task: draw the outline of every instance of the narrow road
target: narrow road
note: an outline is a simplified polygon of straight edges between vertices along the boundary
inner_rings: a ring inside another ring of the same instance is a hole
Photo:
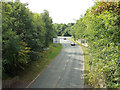
[[[84,88],[83,70],[84,70],[84,58],[82,50],[80,46],[76,45],[77,46],[72,46],[70,45],[71,41],[65,40],[61,40],[61,42],[63,46],[63,48],[59,55],[55,58],[53,62],[51,62],[51,63],[40,75],[29,87],[30,88]]]

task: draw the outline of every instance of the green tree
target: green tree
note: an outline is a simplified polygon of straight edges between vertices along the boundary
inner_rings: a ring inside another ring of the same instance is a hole
[[[2,11],[2,17],[3,15],[2,22],[3,20],[2,25],[3,29],[2,27],[3,32],[2,30],[3,41],[2,45],[3,49],[2,51],[3,57],[3,71],[11,76],[13,76],[19,73],[19,71],[23,70],[25,66],[29,61],[29,57],[28,52],[30,52],[29,49],[30,48],[26,49],[26,47],[27,47],[25,42],[23,42],[22,38],[21,36],[22,32],[20,33],[17,32],[21,31],[20,25],[24,22],[20,22],[19,17],[16,16],[16,14],[19,9],[20,11],[20,7],[21,3],[17,2],[15,3],[11,2],[5,3],[7,2],[3,2],[2,5],[3,6]],[[14,14],[13,14],[15,11],[16,8],[16,13]],[[21,43],[25,43],[25,45],[21,44]],[[20,53],[21,51],[21,55]]]
[[[9,75],[10,76],[14,76],[18,74],[23,70],[25,69],[27,65],[28,65],[34,61],[39,59],[40,57],[40,52],[43,51],[43,48],[50,45],[49,44],[52,42],[53,37],[56,37],[56,33],[54,25],[52,24],[52,20],[49,16],[49,15],[48,11],[45,11],[45,12],[41,14],[33,13],[27,8],[26,9],[26,4],[22,4],[21,2],[3,2],[2,5],[2,17],[3,15],[2,22],[2,28],[3,26],[2,37],[3,41],[2,42],[3,47],[2,49],[3,61],[2,59],[3,67],[3,73],[5,73]]]
[[[96,2],[94,6],[87,10],[86,13],[83,18],[80,18],[72,28],[71,31],[73,37],[77,39],[84,38],[87,40],[89,47],[89,53],[91,53],[91,57],[90,59],[93,63],[91,72],[88,74],[89,78],[89,83],[94,87],[101,87],[101,83],[104,87],[114,88],[116,88],[120,87],[120,75],[119,73],[120,69],[119,54],[120,52],[118,48],[119,46],[120,41],[119,36],[120,33],[119,20],[120,19],[119,14],[120,11],[118,5],[119,7],[119,2],[107,2],[109,3],[101,2]]]
[[[54,36],[55,38],[56,36],[55,29],[52,23],[52,20],[49,16],[49,12],[46,10],[43,11],[45,12],[41,14],[42,16],[42,18],[45,24],[46,33],[45,34],[46,39],[45,40],[45,46],[49,46],[49,45],[52,41]]]

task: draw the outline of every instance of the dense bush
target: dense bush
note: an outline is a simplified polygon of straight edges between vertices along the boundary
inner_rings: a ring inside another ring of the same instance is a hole
[[[89,84],[90,84],[94,87],[99,87],[120,88],[120,56],[119,58],[120,52],[119,48],[120,40],[119,36],[120,34],[120,22],[119,24],[120,18],[119,14],[120,12],[120,3],[118,2],[96,2],[94,6],[87,10],[85,15],[81,18],[76,23],[72,28],[71,26],[71,32],[74,38],[78,39],[83,38],[88,42],[89,48],[89,53],[91,53],[91,56],[90,61],[92,61],[93,62],[92,69],[88,76],[89,76]]]
[[[2,59],[3,67],[3,73],[5,73],[9,75],[10,76],[14,76],[18,74],[31,62],[40,58],[40,56],[39,52],[41,52],[42,51],[44,47],[49,46],[49,45],[52,41],[52,37],[56,37],[55,29],[52,23],[52,19],[49,16],[49,12],[46,10],[42,13],[41,14],[33,13],[26,7],[28,5],[17,2],[3,2],[2,5],[2,40],[3,38],[2,45],[2,49],[3,61]]]

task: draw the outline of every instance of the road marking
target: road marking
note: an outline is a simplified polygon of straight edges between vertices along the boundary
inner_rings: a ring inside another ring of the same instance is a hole
[[[30,84],[25,88],[29,88],[34,81],[39,77],[41,73],[39,74],[38,75],[35,79],[30,82]]]

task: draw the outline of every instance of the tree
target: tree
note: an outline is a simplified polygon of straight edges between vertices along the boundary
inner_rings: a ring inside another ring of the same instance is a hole
[[[71,33],[73,37],[78,39],[86,37],[84,38],[87,40],[89,47],[89,53],[91,53],[91,57],[90,60],[93,63],[91,72],[88,74],[89,78],[89,83],[94,87],[100,87],[101,83],[102,85],[108,88],[119,88],[120,86],[120,76],[119,72],[120,70],[119,53],[120,53],[118,48],[119,46],[120,41],[119,36],[120,32],[119,21],[119,12],[120,14],[119,6],[119,2],[106,2],[108,3],[102,2],[97,2],[94,6],[87,10],[86,13],[83,18],[80,18],[72,28],[71,31]],[[104,85],[103,83],[104,81]]]
[[[49,16],[49,12],[46,10],[43,11],[45,12],[41,14],[42,16],[42,18],[45,24],[46,33],[45,34],[46,39],[45,42],[45,46],[49,46],[49,43],[51,43],[53,39],[53,37],[56,37],[55,33],[56,35],[54,27],[52,23],[52,20]]]
[[[2,25],[3,29],[2,30],[3,40],[2,44],[3,48],[2,52],[3,56],[3,71],[8,74],[8,75],[13,76],[17,74],[22,70],[23,70],[26,65],[29,61],[29,55],[28,55],[30,48],[26,46],[28,45],[23,41],[21,35],[22,37],[23,32],[22,31],[23,27],[21,30],[20,25],[23,24],[23,21],[20,21],[19,17],[15,16],[17,15],[15,14],[22,9],[21,8],[22,4],[19,2],[14,2],[16,3],[10,2],[7,3],[5,2],[2,3],[3,7],[3,11],[2,16],[3,16],[2,21],[3,21]],[[15,11],[16,10],[16,13],[13,12],[15,12]],[[24,5],[23,6],[24,8]]]
[[[26,4],[23,4],[19,2],[3,2],[2,5],[2,17],[3,15],[2,22],[3,20],[2,25],[3,29],[2,34],[2,54],[3,58],[2,62],[3,68],[3,73],[4,73],[12,77],[13,76],[17,75],[23,70],[32,62],[40,59],[40,52],[43,51],[43,48],[50,45],[49,44],[52,42],[53,37],[56,37],[56,34],[55,29],[52,23],[52,19],[49,16],[49,15],[48,11],[45,11],[45,12],[41,14],[33,13],[27,8],[26,9]]]

